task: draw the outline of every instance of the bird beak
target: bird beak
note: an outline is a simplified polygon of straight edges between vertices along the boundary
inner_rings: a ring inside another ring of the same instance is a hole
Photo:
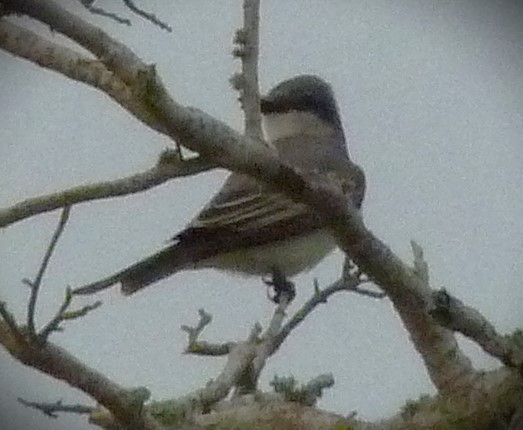
[[[262,114],[266,114],[274,112],[274,107],[272,102],[268,97],[264,96],[260,98],[260,109]]]

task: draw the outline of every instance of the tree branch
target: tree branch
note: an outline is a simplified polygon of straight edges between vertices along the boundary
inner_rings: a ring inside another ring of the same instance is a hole
[[[27,319],[27,324],[28,330],[31,335],[36,336],[35,323],[35,315],[36,303],[40,286],[44,275],[49,263],[57,243],[64,229],[69,217],[71,206],[66,206],[63,210],[58,224],[49,244],[39,269],[34,281],[30,281],[26,280],[26,283],[31,287],[31,292],[28,304]]]
[[[80,0],[80,2],[91,14],[98,15],[109,18],[120,24],[125,24],[129,26],[131,25],[131,21],[129,19],[121,17],[115,13],[109,12],[102,8],[94,6],[95,0]]]
[[[1,0],[8,10],[12,10],[18,13],[26,15],[50,26],[52,30],[66,36],[94,54],[108,69],[116,72],[124,82],[131,82],[137,75],[142,67],[129,69],[126,67],[132,65],[143,64],[139,58],[126,46],[110,37],[107,33],[63,8],[57,3],[51,0],[42,3],[37,0]]]
[[[64,300],[58,311],[51,321],[38,333],[38,339],[45,342],[47,341],[51,333],[62,330],[61,323],[67,320],[71,320],[81,318],[102,305],[102,301],[97,301],[92,304],[86,305],[76,310],[72,311],[68,310],[73,298],[73,294],[71,288],[67,287]]]
[[[69,405],[65,404],[60,400],[56,402],[52,403],[48,403],[28,401],[22,398],[18,397],[18,401],[25,406],[35,409],[39,410],[45,415],[51,418],[57,418],[58,416],[57,412],[73,413],[78,414],[90,414],[96,410],[96,408],[89,406],[79,404],[73,405]]]
[[[18,342],[11,331],[4,322],[0,322],[0,342],[12,356],[25,365],[30,366],[85,392],[110,411],[116,420],[134,430],[157,430],[161,428],[146,414],[142,414],[142,404],[148,397],[143,389],[129,390],[120,386],[101,373],[89,367],[60,347],[50,342],[43,344],[36,342]]]
[[[203,309],[198,310],[200,318],[196,327],[186,325],[182,325],[180,328],[188,334],[188,344],[185,350],[185,353],[189,353],[197,355],[212,356],[221,356],[229,354],[231,350],[235,345],[235,343],[230,342],[222,344],[212,344],[212,343],[199,340],[199,336],[206,326],[210,324],[212,320],[212,316]]]
[[[101,90],[139,120],[160,133],[164,133],[161,126],[150,113],[133,94],[131,88],[126,84],[113,72],[106,67],[103,62],[88,57],[68,48],[50,41],[5,19],[0,19],[0,48],[18,57],[32,62],[42,67],[59,73],[71,79]]]
[[[328,298],[337,292],[344,291],[357,291],[357,288],[361,282],[357,277],[344,277],[322,290],[319,289],[315,282],[315,290],[313,295],[290,319],[274,337],[272,347],[274,353],[282,344],[285,340],[296,327],[305,320],[306,317],[320,304],[326,303]]]
[[[433,293],[433,300],[434,306],[429,313],[443,326],[451,330],[456,331],[461,333],[475,342],[488,354],[498,359],[508,367],[518,369],[523,373],[523,349],[512,341],[509,336],[503,336],[498,333],[495,328],[480,312],[473,308],[465,305],[462,301],[452,296],[446,290],[441,290]]]
[[[7,305],[4,301],[0,301],[0,315],[5,323],[5,328],[10,331],[14,341],[18,342],[18,343],[22,344],[26,342],[24,335],[19,327],[13,314],[7,309]]]
[[[158,18],[152,13],[146,12],[142,9],[137,7],[134,2],[135,1],[129,0],[123,0],[124,4],[134,13],[140,16],[149,21],[160,28],[169,32],[172,32],[172,28],[167,24],[162,21]]]
[[[93,184],[74,187],[67,190],[25,200],[5,209],[0,209],[0,228],[4,227],[32,216],[75,204],[89,201],[122,196],[142,192],[176,178],[193,175],[213,169],[215,165],[199,157],[173,162],[176,157],[172,157],[170,162],[161,162],[146,171],[113,181],[104,181]]]
[[[244,112],[244,132],[247,137],[260,142],[264,142],[261,125],[260,101],[258,75],[259,43],[259,16],[260,0],[244,0],[243,4],[244,16],[243,15],[244,26],[235,33],[234,42],[237,46],[233,51],[233,55],[241,59],[242,70],[240,74],[236,74],[231,78],[231,82],[234,88],[240,91],[240,100],[242,108]]]
[[[199,313],[200,319],[196,327],[182,326],[183,330],[189,334],[189,344],[186,351],[194,354],[215,356],[227,354],[227,362],[217,378],[207,383],[205,387],[198,390],[179,399],[151,403],[148,407],[151,415],[164,424],[172,426],[181,422],[198,413],[207,413],[210,407],[227,396],[232,388],[240,384],[245,373],[249,373],[249,369],[256,353],[256,341],[251,334],[247,341],[237,342],[229,342],[221,346],[212,346],[206,342],[200,342],[197,338],[202,331],[212,320],[212,316],[200,308]],[[172,422],[172,414],[176,414],[176,423]],[[219,348],[224,351],[217,352]]]

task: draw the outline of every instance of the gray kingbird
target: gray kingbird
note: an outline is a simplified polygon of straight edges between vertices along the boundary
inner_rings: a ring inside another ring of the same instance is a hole
[[[75,294],[89,294],[119,283],[123,294],[129,295],[179,271],[202,268],[214,268],[250,275],[277,275],[285,279],[315,266],[336,247],[336,242],[323,221],[307,205],[295,202],[282,193],[246,175],[232,172],[218,192],[186,228],[175,236],[169,246],[109,277],[75,290]],[[365,190],[365,178],[362,169],[350,160],[336,101],[330,85],[316,75],[301,75],[282,82],[260,100],[265,140],[276,149],[282,162],[292,166],[305,176],[335,179],[355,208],[361,208]]]

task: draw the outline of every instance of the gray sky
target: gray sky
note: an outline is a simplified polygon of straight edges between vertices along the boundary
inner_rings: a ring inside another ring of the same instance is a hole
[[[407,262],[411,260],[409,240],[414,239],[424,247],[434,287],[443,287],[486,315],[502,333],[523,326],[523,222],[523,7],[515,1],[425,1],[272,1],[263,1],[260,70],[262,91],[292,75],[316,72],[331,82],[337,95],[353,158],[365,169],[368,185],[364,209],[367,225]],[[90,182],[117,178],[151,167],[160,151],[173,143],[142,125],[99,92],[0,52],[0,205],[4,207],[22,199]],[[179,325],[195,323],[200,306],[214,315],[214,322],[204,333],[204,339],[222,341],[244,338],[256,321],[267,323],[273,307],[259,278],[241,278],[209,270],[179,274],[129,299],[112,290],[100,295],[105,305],[80,322],[74,322],[52,339],[124,386],[149,386],[155,399],[172,398],[200,387],[219,371],[225,360],[181,356],[186,339]],[[319,406],[345,415],[356,409],[362,418],[375,419],[394,413],[405,400],[434,391],[419,358],[389,303],[348,294],[335,297],[321,307],[295,332],[269,364],[262,377],[262,389],[274,375],[294,375],[303,382],[323,372],[333,372],[337,385],[326,393]],[[76,206],[46,277],[38,309],[38,321],[45,322],[60,304],[66,284],[76,286],[102,277],[157,250],[195,214],[219,186],[227,172],[217,171],[165,184],[145,194]],[[227,79],[239,66],[230,56],[232,34],[242,21],[239,1],[203,2],[148,2],[147,8],[172,25],[173,33],[165,33],[135,17],[130,28],[79,12],[131,47],[144,60],[155,63],[176,100],[202,109],[239,129],[243,118]],[[91,402],[80,393],[12,360],[2,349],[0,357],[0,417],[9,416],[2,429],[89,429],[83,418],[64,416],[55,422],[16,404],[17,396],[39,401]],[[60,214],[50,213],[22,222],[0,232],[0,296],[21,319],[24,315],[28,292],[19,280],[34,276]],[[312,272],[296,277],[298,293],[293,310],[311,295],[313,276],[324,286],[338,277],[343,256],[337,251]],[[464,341],[477,366],[490,368],[498,364]],[[43,29],[37,28],[49,37],[62,40]]]

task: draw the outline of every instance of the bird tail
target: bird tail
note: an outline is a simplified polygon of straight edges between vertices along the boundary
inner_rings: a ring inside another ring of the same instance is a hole
[[[119,272],[111,276],[101,280],[78,288],[72,291],[76,295],[83,295],[92,294],[108,288],[119,283],[121,284],[121,292],[127,296],[132,294],[140,290],[153,283],[171,275],[181,269],[182,262],[180,258],[180,251],[175,245],[162,250],[139,262],[130,266]]]

